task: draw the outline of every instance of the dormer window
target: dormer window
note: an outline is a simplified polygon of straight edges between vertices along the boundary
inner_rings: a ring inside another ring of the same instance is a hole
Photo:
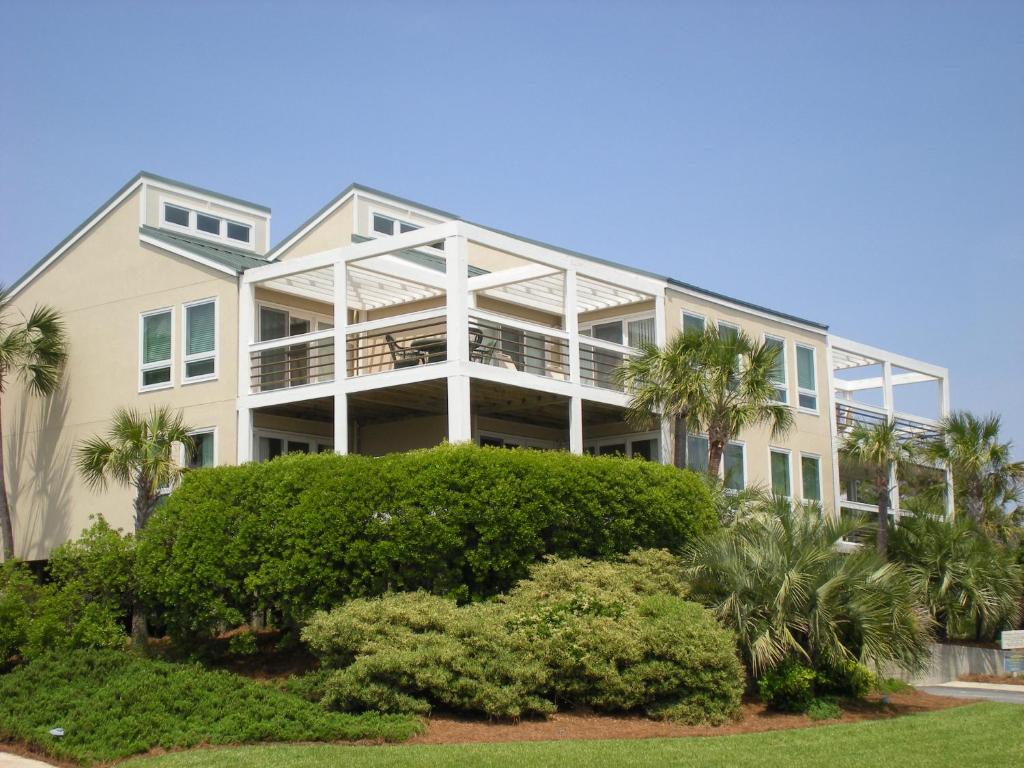
[[[163,203],[163,224],[191,230],[204,237],[211,237],[248,246],[252,245],[252,229],[251,225],[226,219],[206,213],[192,210],[169,203]]]
[[[373,214],[372,219],[372,227],[374,232],[383,235],[393,235],[397,233],[405,233],[417,230],[422,226],[408,222],[399,220],[379,214]],[[444,250],[444,241],[429,244],[427,247],[434,248],[440,250]]]

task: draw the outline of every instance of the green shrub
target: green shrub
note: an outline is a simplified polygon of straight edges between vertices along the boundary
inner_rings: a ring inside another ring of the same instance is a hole
[[[458,445],[374,458],[354,455],[287,456],[265,464],[192,471],[139,537],[138,576],[149,603],[162,607],[169,631],[181,642],[202,639],[223,625],[237,625],[255,613],[267,611],[284,630],[297,628],[310,613],[352,598],[419,589],[464,600],[498,594],[526,576],[529,565],[549,554],[605,558],[647,547],[676,549],[718,524],[707,488],[695,474],[651,463],[526,450],[513,451]]]
[[[831,667],[816,670],[815,689],[817,693],[852,698],[863,698],[876,687],[876,679],[874,674],[863,664],[848,660]]]
[[[807,714],[809,718],[815,721],[841,718],[843,712],[835,699],[830,697],[824,698],[815,698],[811,703],[807,710]]]
[[[355,716],[333,713],[274,687],[223,671],[208,671],[197,665],[181,665],[142,658],[123,651],[77,651],[43,656],[0,678],[0,740],[14,740],[40,748],[55,757],[89,763],[115,760],[154,749],[186,748],[202,744],[225,744],[272,741],[402,740],[422,727],[408,718],[373,715]],[[58,740],[47,734],[52,727],[63,727],[66,735]]]
[[[27,640],[34,607],[42,594],[42,590],[25,564],[14,559],[0,563],[0,672],[4,669],[13,657],[20,654]]]
[[[689,722],[720,722],[737,714],[744,680],[732,635],[720,627],[704,609],[679,597],[678,564],[665,552],[634,553],[620,563],[560,560],[533,567],[530,579],[520,582],[509,594],[495,601],[459,607],[453,600],[416,592],[352,601],[332,611],[317,613],[303,631],[303,638],[332,673],[296,684],[309,695],[341,709],[424,713],[437,706],[501,717],[551,713],[557,703],[586,706],[605,711],[643,710],[650,715]]]
[[[775,668],[764,673],[757,682],[761,699],[770,708],[783,712],[806,713],[814,700],[815,672],[794,660],[786,660]]]

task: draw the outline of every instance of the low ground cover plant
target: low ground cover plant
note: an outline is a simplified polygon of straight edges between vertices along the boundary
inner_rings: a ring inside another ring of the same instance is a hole
[[[275,741],[328,741],[365,739],[395,741],[405,739],[421,728],[420,722],[408,717],[370,714],[353,715],[331,712],[275,687],[223,671],[211,671],[194,664],[183,665],[147,659],[125,651],[79,650],[42,656],[0,677],[0,742],[13,740],[31,745],[55,757],[89,764],[114,760],[154,749],[186,748],[198,745]],[[64,737],[50,736],[50,728],[64,728]]]
[[[553,712],[560,705],[585,706],[601,711],[642,711],[653,716],[689,722],[720,722],[737,714],[744,682],[733,639],[704,609],[681,598],[675,560],[666,553],[637,553],[618,563],[571,559],[534,566],[530,577],[497,601],[459,606],[451,599],[419,593],[354,600],[333,610],[315,614],[303,632],[303,639],[320,657],[325,669],[312,684],[296,683],[329,706],[349,711],[373,710],[424,713],[437,706],[501,718]]]
[[[197,642],[224,626],[238,625],[256,615],[267,615],[282,629],[297,629],[313,610],[329,608],[351,598],[418,589],[463,601],[503,593],[526,575],[530,565],[549,555],[607,558],[645,547],[677,549],[718,525],[707,487],[696,475],[653,463],[535,451],[511,451],[459,445],[374,458],[354,455],[289,456],[267,463],[196,471],[189,474],[139,536],[138,582],[153,611],[160,612],[169,632],[181,643]]]

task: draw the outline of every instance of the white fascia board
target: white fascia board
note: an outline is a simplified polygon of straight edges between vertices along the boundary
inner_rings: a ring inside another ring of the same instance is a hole
[[[7,295],[8,299],[12,299],[29,284],[47,269],[113,210],[144,184],[144,177],[140,177],[127,187],[108,204],[80,225],[77,231],[64,243],[55,250],[17,283],[10,288]]]
[[[334,382],[326,382],[272,390],[267,392],[249,394],[239,398],[237,408],[253,409],[334,396],[338,390],[338,385]]]
[[[948,380],[948,369],[936,365],[888,351],[883,349],[830,334],[829,338],[834,349],[841,351],[846,351],[860,356],[872,358],[880,362],[886,362],[903,369],[927,375],[932,378]]]
[[[357,193],[357,189],[353,188],[325,208],[314,218],[283,242],[279,244],[265,258],[270,262],[275,262],[279,256],[307,235],[336,210],[354,197]]]
[[[480,275],[469,278],[468,283],[468,291],[473,292],[482,291],[508,285],[560,274],[561,270],[544,265],[533,264]]]
[[[835,387],[846,392],[850,392],[883,388],[884,384],[883,377],[874,377],[869,379],[853,380],[835,379]],[[922,373],[913,372],[894,375],[890,382],[894,386],[935,381],[936,377]]]
[[[139,234],[139,241],[158,248],[165,251],[234,277],[238,275],[237,271],[217,262],[208,259],[183,249],[173,246],[144,234]]]
[[[820,327],[804,323],[768,312],[715,296],[674,284],[668,284],[668,290],[705,301],[715,305],[725,307],[731,310],[769,320],[784,325],[797,328],[824,337],[828,336],[828,331]]]

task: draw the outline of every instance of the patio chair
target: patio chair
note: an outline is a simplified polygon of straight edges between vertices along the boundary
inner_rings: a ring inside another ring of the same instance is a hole
[[[393,368],[397,369],[402,368],[411,367],[420,364],[424,356],[422,351],[407,346],[403,346],[398,343],[391,334],[386,334],[385,337],[393,362]]]

